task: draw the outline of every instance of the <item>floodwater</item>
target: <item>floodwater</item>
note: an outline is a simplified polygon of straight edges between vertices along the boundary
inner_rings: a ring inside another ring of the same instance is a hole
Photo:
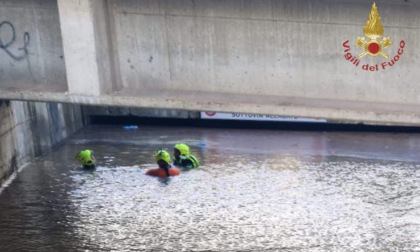
[[[118,126],[90,126],[76,134],[61,146],[27,166],[0,195],[0,251],[241,251],[420,251],[420,134],[346,132],[304,132],[261,130],[236,130],[164,127],[141,127],[137,130],[125,130]],[[162,146],[172,151],[172,145],[180,141],[189,144],[202,165],[198,170],[183,170],[180,176],[166,179],[145,176],[146,169],[154,167],[153,152]],[[82,148],[93,148],[100,165],[93,171],[82,170],[76,163],[75,154]]]

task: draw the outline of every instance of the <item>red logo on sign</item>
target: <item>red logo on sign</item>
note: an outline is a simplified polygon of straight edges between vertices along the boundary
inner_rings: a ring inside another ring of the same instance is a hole
[[[217,113],[215,112],[206,112],[204,113],[208,116],[213,116]]]

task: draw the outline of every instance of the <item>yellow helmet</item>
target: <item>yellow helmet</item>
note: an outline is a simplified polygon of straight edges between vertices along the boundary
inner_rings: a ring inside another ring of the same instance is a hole
[[[188,146],[185,144],[179,143],[174,146],[174,149],[176,149],[180,152],[182,156],[188,156],[190,155],[190,151]]]
[[[90,166],[95,165],[95,160],[93,156],[93,151],[86,149],[81,151],[77,154],[76,158],[80,164],[81,164],[85,166]]]
[[[158,150],[156,154],[155,155],[155,161],[158,162],[159,160],[163,160],[164,161],[168,164],[172,163],[171,162],[170,154],[167,151],[163,150]]]

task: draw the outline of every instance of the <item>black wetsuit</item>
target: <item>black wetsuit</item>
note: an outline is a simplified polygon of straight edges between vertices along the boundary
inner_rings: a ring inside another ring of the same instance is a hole
[[[178,166],[186,168],[194,168],[194,165],[192,161],[188,159],[175,158],[174,163],[175,166]]]

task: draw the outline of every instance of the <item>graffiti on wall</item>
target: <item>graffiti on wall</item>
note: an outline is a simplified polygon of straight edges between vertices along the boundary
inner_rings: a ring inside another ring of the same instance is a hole
[[[11,47],[16,43],[17,43],[16,38],[16,32],[15,28],[11,22],[7,21],[4,21],[0,23],[0,51],[3,51],[14,60],[19,61],[24,59],[28,57],[28,48],[30,41],[30,35],[28,32],[24,32],[23,37],[23,45],[16,50],[13,51]]]

